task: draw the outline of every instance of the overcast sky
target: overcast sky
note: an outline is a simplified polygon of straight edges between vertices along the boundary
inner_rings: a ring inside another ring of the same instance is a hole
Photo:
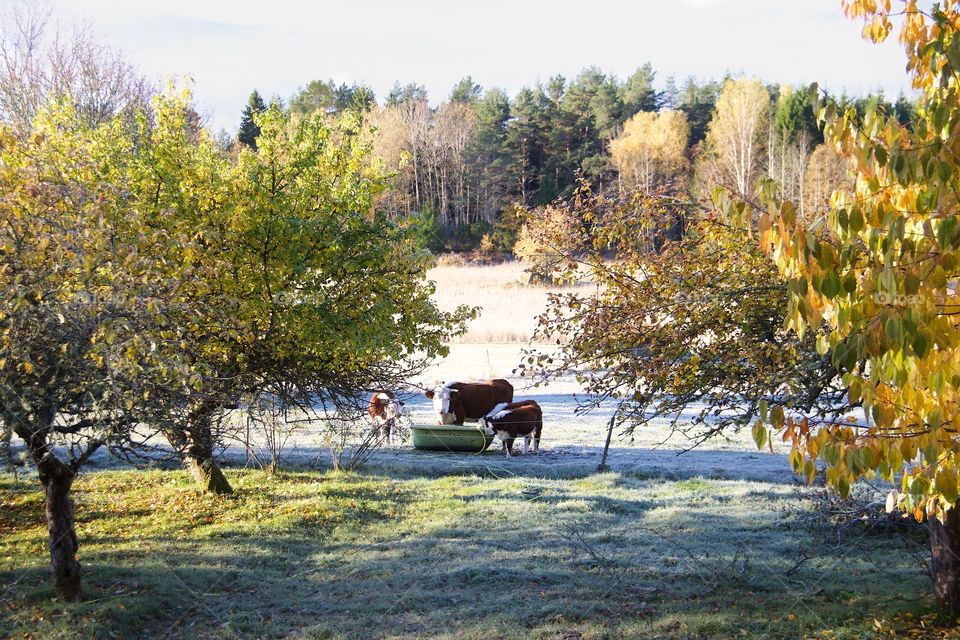
[[[299,2],[288,0],[55,0],[55,15],[64,20],[86,19],[113,46],[122,49],[151,78],[188,75],[195,81],[195,95],[214,128],[236,129],[245,100],[254,87],[264,95],[286,98],[314,78],[369,84],[381,100],[395,81],[424,83],[434,104],[444,99],[456,81],[467,74],[484,87],[500,86],[513,96],[517,89],[559,73],[571,79],[584,66],[593,65],[624,78],[645,61],[653,63],[660,88],[668,76],[720,77],[725,73],[754,75],[768,82],[802,84],[818,81],[833,92],[861,93],[882,88],[889,98],[908,88],[902,53],[894,40],[878,47],[862,40],[859,25],[844,18],[839,0],[430,0],[359,0]]]

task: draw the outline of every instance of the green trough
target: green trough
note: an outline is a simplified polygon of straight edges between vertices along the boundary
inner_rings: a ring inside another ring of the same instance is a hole
[[[411,425],[413,445],[418,450],[480,453],[487,449],[494,440],[494,436],[488,435],[478,427],[469,425]]]

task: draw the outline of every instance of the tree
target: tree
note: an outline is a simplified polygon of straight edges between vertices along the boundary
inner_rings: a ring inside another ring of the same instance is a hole
[[[663,94],[662,92],[661,106],[667,108],[676,109],[680,107],[680,93],[676,83],[675,77],[671,75],[666,79]]]
[[[331,114],[337,114],[349,109],[361,111],[366,111],[376,104],[373,91],[368,87],[360,85],[348,85],[344,83],[338,85],[332,80],[324,81],[314,80],[298,91],[289,101],[289,107],[291,112],[300,116],[307,115],[319,110]]]
[[[638,193],[610,198],[579,191],[567,215],[578,221],[580,242],[572,251],[555,237],[547,239],[556,256],[549,264],[554,279],[590,281],[591,293],[574,292],[552,297],[538,324],[537,337],[543,340],[561,339],[560,353],[531,353],[533,364],[521,367],[524,375],[547,378],[575,371],[588,393],[587,407],[598,408],[611,398],[619,404],[615,419],[630,431],[659,418],[669,418],[675,429],[691,432],[692,446],[724,430],[750,425],[763,398],[780,398],[785,404],[830,417],[842,415],[844,390],[828,356],[818,353],[812,336],[801,338],[784,328],[788,294],[772,263],[760,250],[748,229],[733,226],[717,216],[703,217],[693,205],[675,197]]]
[[[820,350],[829,353],[849,392],[849,402],[863,404],[865,416],[847,421],[819,421],[779,406],[761,409],[757,428],[781,430],[792,445],[791,461],[795,469],[812,480],[818,463],[826,467],[826,482],[844,496],[859,477],[878,475],[900,487],[888,497],[888,509],[898,508],[929,524],[932,560],[931,567],[936,603],[954,625],[960,612],[960,514],[957,509],[960,442],[955,436],[960,425],[960,309],[954,285],[960,273],[960,217],[955,186],[960,170],[955,151],[960,140],[960,98],[954,88],[960,76],[960,13],[956,2],[948,0],[925,13],[911,0],[892,10],[889,3],[849,0],[843,4],[848,15],[863,20],[865,37],[882,42],[893,29],[892,12],[901,15],[899,32],[913,86],[920,94],[917,120],[909,130],[887,109],[868,110],[862,118],[853,105],[843,108],[827,98],[817,106],[825,137],[856,175],[855,190],[835,193],[829,214],[809,222],[796,215],[796,205],[779,201],[773,188],[764,189],[761,241],[786,279],[789,294],[788,321],[801,337],[814,332]]]
[[[474,207],[480,219],[492,222],[506,203],[511,184],[509,170],[512,163],[511,152],[507,135],[508,122],[510,118],[510,105],[508,97],[502,90],[494,88],[487,91],[476,106],[476,126],[475,133],[464,149],[468,175],[476,201]]]
[[[476,103],[480,98],[482,94],[482,87],[478,84],[474,83],[469,75],[459,81],[452,90],[450,96],[450,102],[472,104]]]
[[[777,127],[784,135],[788,142],[793,142],[800,138],[806,136],[814,146],[823,142],[823,137],[817,122],[809,97],[809,93],[804,91],[795,91],[785,86],[781,91],[781,98],[775,116],[775,123]]]
[[[389,106],[374,110],[367,114],[365,120],[372,132],[372,158],[380,162],[384,170],[391,176],[390,185],[378,199],[378,207],[392,219],[410,215],[418,206],[413,196],[414,190],[413,184],[414,176],[409,160],[411,155],[411,139],[410,124],[404,116],[404,112],[400,106]]]
[[[443,341],[465,316],[464,309],[451,314],[439,312],[430,300],[431,288],[422,281],[431,256],[417,250],[409,231],[395,226],[374,211],[374,202],[386,186],[377,164],[369,162],[370,145],[355,113],[348,112],[335,122],[322,112],[295,119],[273,104],[255,119],[261,130],[257,151],[243,149],[232,166],[206,138],[193,145],[184,125],[182,103],[167,104],[150,137],[150,171],[142,171],[132,184],[139,204],[155,223],[203,240],[200,246],[167,255],[190,275],[177,289],[190,315],[176,318],[183,331],[181,352],[194,371],[188,390],[171,392],[158,385],[152,393],[157,398],[155,420],[203,489],[227,493],[230,489],[213,456],[227,424],[222,418],[248,396],[267,391],[296,406],[349,407],[363,388],[393,388],[422,369],[429,358],[444,352]]]
[[[680,111],[666,110],[658,113],[646,112],[637,113],[625,123],[622,134],[610,142],[611,159],[620,172],[622,181],[627,183],[627,188],[639,188],[648,192],[659,186],[681,184],[687,161],[685,156],[689,131],[685,115]]]
[[[710,123],[706,140],[708,156],[712,161],[717,179],[722,183],[729,184],[739,193],[745,195],[752,194],[759,169],[770,108],[770,99],[766,89],[759,81],[740,78],[725,83],[716,104],[716,112]]]
[[[249,97],[248,102],[243,111],[238,136],[239,142],[255,150],[257,149],[257,139],[261,133],[260,128],[256,120],[256,116],[266,110],[266,105],[257,90],[254,90]]]
[[[562,203],[555,203],[530,212],[522,212],[519,217],[525,220],[520,230],[513,248],[514,254],[528,265],[532,281],[547,282],[557,279],[558,265],[564,261],[578,255],[584,247],[583,240],[583,227],[575,207]]]
[[[131,115],[138,109],[146,108],[153,88],[122,54],[97,41],[89,27],[77,25],[67,32],[51,25],[51,11],[47,4],[16,0],[5,8],[0,19],[0,121],[10,124],[20,137],[28,134],[37,113],[52,101],[71,99],[75,115],[91,126],[106,122],[119,113]]]
[[[629,117],[639,112],[650,111],[656,111],[661,105],[663,101],[663,94],[656,92],[653,86],[656,74],[649,62],[641,66],[629,77],[621,88],[621,96],[625,117]]]
[[[842,189],[852,189],[853,183],[847,175],[847,161],[839,156],[833,146],[828,144],[821,144],[816,147],[810,155],[804,176],[804,188],[803,193],[804,201],[803,208],[808,218],[825,214],[830,209],[830,199],[833,193]]]
[[[690,77],[686,80],[683,90],[676,95],[674,107],[686,113],[690,129],[690,145],[697,145],[705,139],[721,87],[719,83],[711,81],[699,86],[694,78]]]
[[[915,103],[911,101],[901,92],[894,106],[894,111],[898,120],[901,125],[911,128],[917,116],[917,108]]]
[[[146,417],[140,410],[151,379],[173,390],[190,376],[171,346],[178,343],[178,332],[166,324],[176,300],[176,284],[167,257],[176,251],[189,251],[195,239],[171,230],[153,228],[130,196],[127,171],[140,151],[127,121],[119,116],[94,128],[69,103],[37,114],[30,139],[19,142],[12,128],[0,127],[0,325],[0,421],[23,440],[43,486],[55,594],[62,600],[78,600],[82,594],[71,486],[77,473],[95,452],[104,447],[118,454],[140,444],[134,427]],[[138,123],[148,122],[141,112]]]
[[[538,86],[536,89],[524,88],[520,90],[510,105],[511,120],[507,124],[507,143],[512,163],[510,170],[514,185],[510,193],[518,195],[522,204],[529,204],[534,200],[544,180],[547,144],[547,132],[550,102],[542,88]]]
[[[428,93],[426,88],[422,85],[412,82],[402,86],[396,81],[386,98],[385,106],[396,106],[405,103],[411,103],[426,102],[428,98]]]
[[[778,181],[779,186],[785,196],[796,200],[800,205],[800,214],[804,214],[807,199],[804,192],[806,183],[804,179],[808,162],[815,146],[823,141],[807,92],[796,91],[788,85],[779,88],[774,116],[768,124],[769,136],[767,146],[767,172],[770,177]]]

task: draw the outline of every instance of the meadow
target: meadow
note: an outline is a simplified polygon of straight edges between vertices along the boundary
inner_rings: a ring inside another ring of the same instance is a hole
[[[165,462],[140,471],[99,455],[74,485],[87,599],[78,605],[56,602],[50,586],[42,496],[34,476],[0,475],[0,638],[208,638],[403,639],[800,638],[931,637],[932,598],[921,566],[927,543],[921,527],[878,527],[874,521],[837,521],[823,516],[822,489],[804,486],[791,474],[782,443],[771,453],[757,451],[748,431],[728,433],[680,456],[695,434],[675,433],[666,419],[633,434],[614,437],[607,473],[596,473],[608,414],[577,411],[581,390],[572,375],[539,387],[513,373],[549,289],[519,284],[523,267],[510,263],[494,266],[443,266],[434,270],[440,305],[480,304],[485,308],[466,336],[482,342],[452,344],[450,357],[435,363],[417,382],[506,376],[519,397],[534,397],[545,409],[543,453],[506,460],[495,449],[480,455],[416,452],[407,443],[384,448],[359,472],[331,472],[320,432],[304,429],[290,443],[277,474],[246,468],[242,450],[227,450],[228,473],[236,492],[224,497],[198,494],[186,473]],[[431,405],[413,390],[406,396],[412,421],[429,422]],[[859,488],[865,502],[883,500],[883,487]]]
[[[235,496],[198,495],[183,471],[102,471],[83,475],[75,486],[88,598],[78,605],[51,600],[40,495],[34,483],[2,479],[0,491],[0,636],[14,638],[326,638],[845,638],[890,637],[884,628],[919,626],[929,609],[921,594],[926,584],[911,554],[924,544],[918,535],[890,535],[863,526],[843,531],[810,517],[814,502],[796,484],[693,478],[680,481],[619,472],[547,480],[515,470],[510,475],[466,474],[283,472],[271,478],[257,471],[234,471]]]

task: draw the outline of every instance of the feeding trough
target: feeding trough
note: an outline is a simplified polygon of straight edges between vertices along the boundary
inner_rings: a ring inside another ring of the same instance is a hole
[[[411,425],[413,444],[416,450],[462,452],[479,453],[487,449],[494,440],[494,436],[488,435],[479,427],[470,425]]]

